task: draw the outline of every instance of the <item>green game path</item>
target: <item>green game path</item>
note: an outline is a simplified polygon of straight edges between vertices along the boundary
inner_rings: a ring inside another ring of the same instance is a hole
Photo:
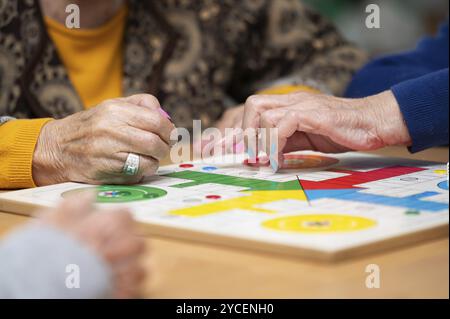
[[[189,180],[191,181],[171,186],[175,188],[185,188],[211,183],[248,188],[248,191],[286,190],[297,190],[301,189],[297,180],[286,182],[278,182],[247,178],[230,176],[213,173],[207,173],[185,170],[187,171],[176,172],[165,175],[164,176]]]

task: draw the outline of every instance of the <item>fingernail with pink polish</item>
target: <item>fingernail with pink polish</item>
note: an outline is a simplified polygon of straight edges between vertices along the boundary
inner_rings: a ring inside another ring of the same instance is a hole
[[[234,144],[234,151],[236,154],[240,154],[244,152],[245,150],[245,144],[242,142],[238,142],[240,143]]]
[[[162,115],[168,119],[171,120],[171,117],[170,116],[164,109],[160,108],[159,110]]]

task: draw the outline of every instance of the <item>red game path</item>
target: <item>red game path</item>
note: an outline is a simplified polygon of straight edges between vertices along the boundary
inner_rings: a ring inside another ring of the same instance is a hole
[[[413,173],[425,170],[424,168],[399,166],[394,166],[374,170],[366,172],[361,172],[338,169],[333,169],[327,170],[334,172],[350,174],[350,175],[345,176],[318,182],[312,181],[301,180],[301,184],[305,190],[324,189],[344,189],[361,188],[354,186],[360,184],[384,179]]]

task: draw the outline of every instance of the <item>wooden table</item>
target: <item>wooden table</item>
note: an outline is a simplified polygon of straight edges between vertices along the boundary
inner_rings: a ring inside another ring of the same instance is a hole
[[[449,298],[449,242],[448,238],[425,242],[421,244],[375,254],[337,263],[323,263],[206,244],[161,238],[148,239],[149,249],[144,261],[152,275],[144,282],[143,293],[144,297],[161,298]],[[389,148],[375,153],[385,155],[448,162],[449,148],[438,148],[412,155],[402,148]],[[0,236],[30,219],[22,216],[0,213]],[[381,287],[377,289],[368,289],[365,285],[366,274],[365,269],[368,264],[378,264],[381,270]]]

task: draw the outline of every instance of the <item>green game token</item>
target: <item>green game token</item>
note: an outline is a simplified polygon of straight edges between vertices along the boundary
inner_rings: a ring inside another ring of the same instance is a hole
[[[98,191],[97,196],[97,202],[102,203],[119,203],[139,201],[153,199],[161,197],[166,195],[168,193],[166,191],[157,188],[144,186],[113,186],[105,185],[97,188]]]
[[[63,198],[69,196],[73,194],[85,191],[92,191],[94,188],[97,192],[97,203],[122,203],[139,201],[155,199],[164,196],[168,193],[166,191],[158,188],[143,186],[125,186],[103,185],[104,186],[77,189],[72,191],[67,192],[62,194]]]
[[[404,213],[407,215],[419,215],[420,213],[420,211],[416,210],[409,210]]]

